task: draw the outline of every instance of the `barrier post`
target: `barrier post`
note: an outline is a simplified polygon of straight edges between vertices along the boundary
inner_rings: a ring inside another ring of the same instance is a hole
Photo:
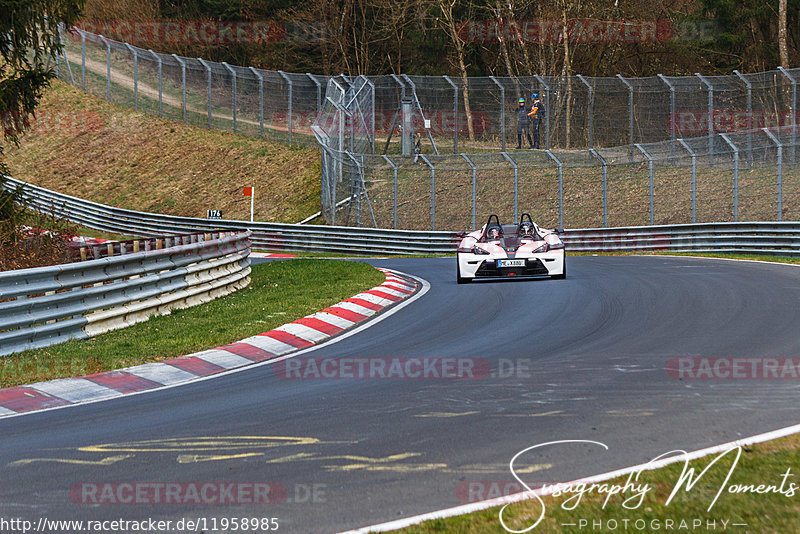
[[[179,56],[175,54],[170,55],[178,62],[181,67],[182,81],[182,118],[185,123],[187,121],[186,108],[186,65],[184,60]]]
[[[555,162],[558,167],[558,184],[559,222],[558,226],[563,229],[564,225],[564,218],[563,177],[563,165],[559,158],[548,149],[544,152]]]
[[[602,168],[602,224],[605,229],[608,225],[608,214],[607,191],[607,162],[603,156],[595,149],[590,149],[589,151],[591,155],[600,161]]]
[[[776,163],[777,179],[777,197],[776,201],[777,207],[777,221],[782,221],[783,202],[782,201],[783,171],[783,145],[775,135],[768,128],[761,128],[776,146],[777,150],[777,159]]]
[[[733,181],[733,222],[738,222],[739,186],[739,149],[729,138],[726,134],[722,133],[720,136],[731,148],[734,152]]]
[[[222,62],[222,65],[228,70],[232,77],[232,110],[233,132],[237,134],[237,75],[235,70],[226,62]]]
[[[587,87],[588,93],[588,109],[587,113],[588,127],[588,148],[593,148],[593,126],[594,104],[594,88],[589,83],[584,76],[577,74],[578,79]]]
[[[207,72],[207,126],[210,130],[212,126],[212,71],[210,65],[206,61],[201,58],[197,58],[200,63],[204,66]]]
[[[696,191],[697,193],[696,184],[696,153],[682,138],[676,139],[687,151],[690,155],[691,159],[691,190],[690,194],[691,198],[691,222],[696,224]]]
[[[477,191],[477,168],[473,161],[465,154],[461,154],[462,158],[465,159],[471,168],[471,186],[472,184],[471,193],[471,229],[476,230],[476,213]]]

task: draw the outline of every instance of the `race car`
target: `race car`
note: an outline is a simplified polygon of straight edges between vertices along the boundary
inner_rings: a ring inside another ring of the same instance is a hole
[[[461,233],[462,240],[457,250],[457,282],[461,284],[470,282],[475,279],[486,278],[537,277],[548,276],[555,279],[566,279],[565,247],[556,230],[542,229],[532,221],[530,214],[523,212],[518,225],[501,225],[498,216],[494,214],[490,215],[485,225],[479,230],[469,233]]]

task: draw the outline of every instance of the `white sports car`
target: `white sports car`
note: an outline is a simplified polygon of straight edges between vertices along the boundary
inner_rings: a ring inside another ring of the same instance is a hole
[[[463,238],[457,250],[457,282],[461,284],[471,282],[475,278],[535,277],[548,276],[555,279],[566,279],[565,247],[556,230],[543,229],[534,223],[528,213],[523,213],[518,225],[501,225],[497,215],[490,215],[486,224],[479,230],[469,233],[459,234]]]

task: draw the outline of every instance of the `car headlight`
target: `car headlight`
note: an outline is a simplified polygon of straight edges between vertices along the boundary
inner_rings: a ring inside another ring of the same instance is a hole
[[[549,249],[549,244],[545,243],[533,250],[533,253],[540,253],[547,252]]]
[[[472,251],[474,254],[483,255],[490,255],[490,252],[487,251],[481,248],[476,245],[476,246],[473,247]]]
[[[554,244],[550,244],[549,247],[551,250],[560,249],[561,249],[565,248],[565,244],[563,242],[559,241],[559,242]]]

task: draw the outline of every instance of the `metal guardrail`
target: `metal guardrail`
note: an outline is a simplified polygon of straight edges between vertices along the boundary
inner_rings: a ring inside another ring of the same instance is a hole
[[[80,199],[8,178],[6,187],[20,187],[30,206],[41,211],[49,212],[85,226],[111,232],[147,236],[217,230],[236,231],[251,230],[253,248],[271,251],[314,251],[364,254],[453,254],[460,240],[456,232],[438,231],[416,231],[217,220],[161,215],[116,208]],[[707,223],[630,227],[571,229],[565,231],[562,236],[570,251],[583,252],[638,251],[719,252],[741,252],[788,255],[800,255],[800,222],[748,222],[744,223]]]
[[[153,315],[167,314],[172,309],[193,306],[244,287],[249,283],[250,267],[250,232],[232,234],[195,234],[177,237],[174,246],[157,249],[145,243],[141,252],[123,251],[121,255],[54,266],[0,272],[0,356],[29,349],[44,347],[72,339],[81,339],[142,321]]]

